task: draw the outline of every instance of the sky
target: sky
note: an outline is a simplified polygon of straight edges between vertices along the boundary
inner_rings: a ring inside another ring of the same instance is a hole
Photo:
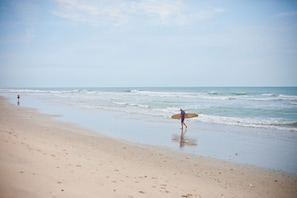
[[[134,0],[0,0],[0,87],[4,88],[41,87],[133,87],[232,86],[297,86],[297,0]]]

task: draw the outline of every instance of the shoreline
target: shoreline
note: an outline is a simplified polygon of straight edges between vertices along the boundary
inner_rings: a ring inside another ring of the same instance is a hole
[[[76,106],[66,105],[61,101],[55,101],[56,97],[52,98],[54,101],[48,100],[51,98],[25,95],[22,99],[20,104],[15,102],[15,94],[6,94],[7,100],[12,104],[35,109],[42,114],[59,115],[54,119],[70,123],[75,123],[89,130],[117,139],[122,139],[131,142],[148,145],[166,147],[174,150],[217,159],[264,168],[297,174],[297,157],[296,159],[297,144],[296,133],[288,132],[232,126],[216,124],[211,124],[189,120],[189,128],[183,137],[180,130],[180,123],[171,119],[165,119],[136,114],[129,114],[119,111],[96,109],[81,108]],[[182,139],[185,143],[180,143]]]
[[[83,128],[75,124],[67,123],[53,119],[54,116],[38,113],[37,110],[13,105],[8,102],[0,96],[1,116],[0,114],[1,132],[0,145],[1,149],[0,162],[0,194],[6,197],[104,197],[219,197],[297,197],[297,175],[220,160],[180,152],[156,146],[148,146],[107,137]]]
[[[159,146],[193,154],[218,159],[270,169],[284,171],[290,173],[297,174],[297,160],[296,156],[297,146],[297,137],[295,133],[270,129],[236,126],[225,124],[213,124],[200,121],[200,117],[196,120],[189,119],[189,128],[186,133],[182,136],[179,122],[170,118],[168,113],[167,116],[154,116],[142,114],[139,108],[140,113],[136,112],[132,113],[120,110],[112,110],[108,108],[99,108],[91,105],[94,103],[88,100],[85,101],[89,106],[72,105],[63,99],[72,96],[67,94],[70,90],[66,90],[66,95],[61,91],[52,90],[54,93],[39,94],[35,95],[34,90],[30,90],[28,94],[22,94],[22,98],[21,103],[16,103],[16,92],[9,94],[1,94],[8,98],[9,102],[15,105],[38,109],[38,112],[51,115],[61,115],[54,119],[78,124],[83,127],[116,139],[122,139],[131,142],[154,146]],[[191,144],[187,144],[181,143],[183,140]],[[63,96],[57,97],[57,92]],[[80,98],[75,96],[75,101]],[[81,90],[89,92],[89,90]]]

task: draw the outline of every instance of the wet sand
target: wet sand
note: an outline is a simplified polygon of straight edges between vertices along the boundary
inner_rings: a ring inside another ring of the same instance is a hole
[[[184,153],[160,147],[147,146],[119,140],[107,137],[83,128],[77,125],[54,120],[53,116],[41,114],[33,109],[16,106],[9,103],[4,99],[0,97],[0,193],[1,197],[31,197],[139,197],[297,197],[297,175],[218,160]]]

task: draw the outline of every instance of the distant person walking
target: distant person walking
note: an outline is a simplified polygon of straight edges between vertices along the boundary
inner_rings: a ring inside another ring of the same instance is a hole
[[[17,103],[19,106],[20,102],[20,94],[18,94],[17,97],[18,101]]]
[[[180,114],[181,124],[181,128],[183,131],[183,127],[184,125],[187,129],[187,126],[184,121],[185,117],[185,110],[184,112],[181,108],[180,110]]]

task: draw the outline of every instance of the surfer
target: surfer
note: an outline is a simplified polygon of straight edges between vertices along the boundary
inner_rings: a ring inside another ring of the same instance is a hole
[[[183,131],[183,126],[185,126],[187,129],[187,126],[184,121],[185,117],[185,110],[184,112],[181,108],[180,111],[181,126],[182,128],[181,128]]]

